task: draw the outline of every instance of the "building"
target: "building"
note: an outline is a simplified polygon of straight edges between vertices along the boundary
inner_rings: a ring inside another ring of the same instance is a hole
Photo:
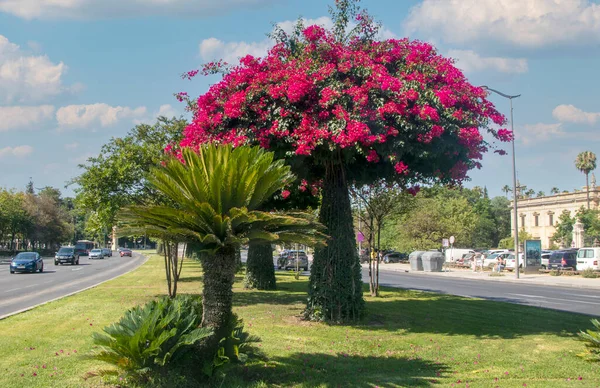
[[[558,222],[559,216],[565,211],[569,211],[572,218],[582,206],[587,208],[587,195],[585,187],[580,191],[571,192],[534,198],[523,198],[518,200],[518,219],[519,231],[524,230],[528,233],[535,239],[541,240],[543,250],[547,249],[554,245],[558,245],[551,240],[552,236],[555,232],[555,227]],[[590,188],[590,209],[598,209],[600,200],[600,189],[597,187],[594,175],[592,173]],[[514,212],[511,218],[511,230],[514,237]],[[514,210],[514,204],[511,204]]]

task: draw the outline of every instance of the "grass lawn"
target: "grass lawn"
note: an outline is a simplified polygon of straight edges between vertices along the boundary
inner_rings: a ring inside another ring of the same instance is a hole
[[[299,317],[306,297],[307,277],[296,281],[292,275],[281,273],[277,277],[279,290],[275,292],[244,290],[239,280],[235,286],[235,311],[245,320],[247,330],[262,338],[261,346],[269,360],[254,362],[230,372],[224,380],[215,381],[214,385],[222,387],[436,387],[595,387],[600,386],[600,365],[582,361],[576,356],[584,347],[572,337],[581,328],[590,328],[589,317],[504,303],[409,291],[386,289],[379,299],[367,297],[368,315],[361,324],[337,326],[302,321]],[[0,387],[95,387],[104,385],[98,376],[84,379],[85,374],[107,367],[85,356],[92,350],[91,333],[117,320],[127,308],[147,301],[165,292],[162,260],[154,255],[143,267],[126,275],[84,292],[0,321]],[[179,293],[197,293],[201,287],[201,272],[198,263],[187,261],[179,287]]]

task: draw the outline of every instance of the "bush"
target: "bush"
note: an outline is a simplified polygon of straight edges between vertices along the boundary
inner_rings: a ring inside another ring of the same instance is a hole
[[[588,329],[586,332],[582,331],[578,334],[580,340],[584,342],[586,347],[586,352],[578,355],[582,357],[591,361],[600,361],[600,322],[596,319],[592,319],[591,322],[596,329],[597,330],[592,330]]]
[[[137,306],[127,311],[120,321],[104,328],[104,333],[93,333],[93,342],[99,346],[99,350],[94,353],[93,357],[111,364],[124,371],[126,375],[136,379],[147,378],[149,373],[159,370],[169,364],[173,364],[195,343],[212,334],[212,330],[205,328],[199,328],[202,317],[202,306],[199,298],[188,296],[179,296],[174,299],[164,297],[150,302],[142,306]]]
[[[557,270],[552,270],[548,273],[552,276],[559,276],[561,275],[561,271]]]
[[[584,278],[598,278],[599,276],[599,274],[597,272],[590,268],[589,268],[580,272],[580,275]]]
[[[492,272],[487,276],[494,277],[499,277],[506,276],[502,273],[496,272]]]

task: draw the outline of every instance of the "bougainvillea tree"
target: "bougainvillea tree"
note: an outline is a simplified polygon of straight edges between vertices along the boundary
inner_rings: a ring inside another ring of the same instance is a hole
[[[337,0],[333,12],[334,26],[330,31],[316,25],[296,28],[294,33],[275,32],[275,46],[262,58],[247,56],[241,59],[239,65],[226,69],[221,81],[214,84],[193,105],[193,120],[186,129],[180,146],[194,148],[208,142],[231,143],[235,145],[256,144],[273,151],[279,158],[285,158],[300,179],[302,189],[320,187],[322,198],[319,220],[327,227],[328,245],[315,251],[310,280],[307,317],[337,321],[359,318],[363,310],[361,271],[356,251],[348,189],[350,181],[368,183],[382,178],[396,182],[410,192],[417,192],[420,185],[429,183],[460,184],[471,168],[479,168],[482,155],[494,145],[484,140],[483,132],[487,131],[492,138],[507,142],[513,136],[509,130],[494,130],[490,124],[502,125],[506,120],[486,98],[486,90],[470,84],[449,58],[441,57],[430,44],[406,39],[377,40],[377,27],[365,12],[359,12],[355,0]],[[203,70],[210,73],[217,65],[211,64]]]

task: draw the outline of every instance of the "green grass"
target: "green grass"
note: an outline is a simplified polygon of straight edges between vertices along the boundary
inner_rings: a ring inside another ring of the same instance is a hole
[[[235,310],[245,321],[247,330],[262,338],[261,348],[268,358],[229,371],[224,380],[216,379],[212,385],[224,387],[436,387],[523,387],[600,387],[600,365],[586,362],[575,355],[584,349],[583,344],[574,339],[578,329],[591,328],[590,317],[505,303],[385,288],[381,298],[367,298],[368,315],[362,323],[354,325],[328,325],[303,321],[300,317],[306,297],[307,278],[294,279],[291,273],[279,273],[277,292],[243,290],[240,276],[235,286]],[[92,350],[91,333],[117,320],[128,307],[148,301],[165,290],[162,262],[155,255],[140,269],[95,288],[16,316],[0,321],[0,387],[84,387],[105,386],[99,377],[84,378],[87,374],[108,367],[84,356]],[[180,286],[180,293],[197,293],[201,287],[201,274],[198,264],[187,261]]]

